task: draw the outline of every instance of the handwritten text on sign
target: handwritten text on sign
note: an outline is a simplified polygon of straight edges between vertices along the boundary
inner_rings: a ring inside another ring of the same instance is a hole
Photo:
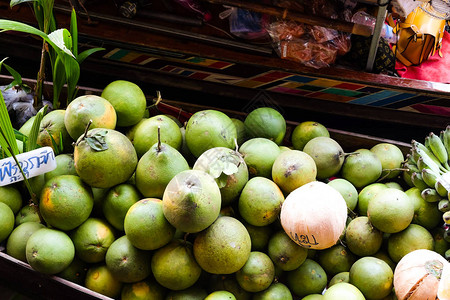
[[[50,171],[54,170],[56,166],[55,156],[52,147],[43,147],[34,150],[16,155],[16,157],[23,172],[26,178],[31,178]],[[0,186],[3,186],[24,180],[22,174],[13,157],[10,157],[0,160]]]

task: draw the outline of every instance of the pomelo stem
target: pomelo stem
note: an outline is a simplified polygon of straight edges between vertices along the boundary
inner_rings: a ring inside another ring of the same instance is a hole
[[[158,126],[158,142],[157,149],[159,153],[161,150],[161,142],[160,133],[161,129],[160,131],[160,126]]]
[[[78,146],[79,142],[80,142],[85,139],[89,130],[89,128],[91,125],[93,121],[92,120],[91,118],[86,126],[83,136],[76,145]]]
[[[392,169],[384,169],[381,171],[386,171],[387,173],[387,174],[377,180],[377,182],[380,182],[388,177],[392,172],[397,171],[409,171],[409,169],[407,168],[394,168]]]
[[[345,157],[351,155],[356,155],[360,153],[358,152],[352,152],[348,153],[343,153],[344,158]]]

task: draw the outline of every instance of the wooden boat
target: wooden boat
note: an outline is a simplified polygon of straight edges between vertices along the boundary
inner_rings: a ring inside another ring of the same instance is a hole
[[[440,131],[450,123],[449,101],[450,97],[450,84],[400,78],[391,76],[347,69],[335,66],[319,69],[304,66],[296,62],[280,59],[268,45],[255,45],[231,39],[216,29],[205,25],[194,18],[187,18],[191,25],[170,23],[146,16],[137,16],[131,20],[120,15],[114,3],[99,1],[85,2],[89,16],[89,21],[82,9],[79,13],[80,42],[86,47],[101,46],[106,49],[87,60],[82,65],[81,85],[102,88],[115,79],[125,78],[141,85],[147,94],[153,94],[159,89],[164,97],[178,101],[246,112],[251,107],[257,105],[274,106],[282,112],[288,120],[315,120],[333,128],[399,140],[407,142],[414,138],[419,139],[431,131]],[[40,43],[33,44],[30,37],[19,37],[2,33],[0,39],[5,46],[0,51],[3,56],[10,56],[10,65],[36,66],[28,77],[34,78],[38,62],[29,58],[40,58]],[[3,17],[34,24],[35,20],[29,7],[19,5],[10,10],[7,0],[0,0],[0,12]],[[66,1],[55,1],[55,14],[60,27],[68,27],[70,7]],[[215,5],[216,12],[224,9],[221,5]]]
[[[33,270],[29,265],[6,254],[5,249],[5,242],[0,243],[0,294],[8,292],[16,296],[18,295],[30,297],[30,299],[45,299],[90,300],[96,299],[101,300],[107,300],[111,298],[92,291],[84,287],[54,275],[46,275]],[[332,128],[328,128],[330,132],[331,137],[337,141],[343,148],[347,152],[362,148],[370,148],[375,145],[383,142],[392,143],[398,146],[404,154],[409,153],[410,144],[404,142],[361,134]],[[181,121],[185,121],[194,112],[205,109],[218,109],[217,107],[199,104],[195,104],[173,100],[165,99],[157,107],[152,109],[153,114],[161,113],[170,114],[176,117]],[[247,113],[230,109],[219,109],[232,117],[244,118]],[[89,94],[100,94],[102,90],[89,87],[80,87],[80,95]],[[2,75],[0,78],[0,85],[11,82],[12,77]],[[287,120],[288,134],[299,122]],[[51,83],[46,81],[44,89],[51,92]],[[25,83],[31,86],[36,83],[34,80],[25,79]],[[153,96],[149,95],[147,100],[152,101]],[[3,290],[7,288],[6,292]]]

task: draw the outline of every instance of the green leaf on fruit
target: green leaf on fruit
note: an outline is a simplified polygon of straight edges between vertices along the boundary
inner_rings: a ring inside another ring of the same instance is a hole
[[[108,131],[104,130],[96,133],[92,135],[90,135],[85,138],[86,142],[93,150],[98,151],[104,151],[108,149],[108,146],[105,139],[107,132]]]
[[[223,172],[217,179],[216,177],[216,182],[219,188],[222,188],[226,186],[228,179],[228,175],[224,174]]]

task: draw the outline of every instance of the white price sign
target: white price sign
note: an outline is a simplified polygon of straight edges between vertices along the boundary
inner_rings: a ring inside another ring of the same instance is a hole
[[[54,153],[52,147],[43,147],[34,150],[16,155],[16,157],[23,172],[26,178],[31,178],[53,170],[56,168],[56,162]],[[13,157],[9,157],[4,159],[0,160],[0,187],[24,180],[23,176]]]

